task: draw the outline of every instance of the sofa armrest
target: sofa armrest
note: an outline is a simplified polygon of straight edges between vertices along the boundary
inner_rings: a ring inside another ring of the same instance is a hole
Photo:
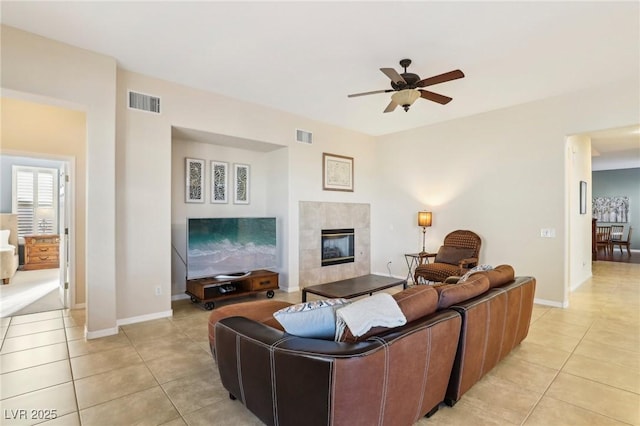
[[[293,425],[303,424],[308,425],[349,424],[356,418],[363,424],[412,424],[443,401],[457,347],[461,321],[460,315],[452,310],[446,310],[422,318],[362,342],[348,343],[297,337],[242,317],[231,317],[220,320],[216,325],[215,340],[218,368],[223,386],[266,424]],[[380,410],[380,402],[385,399],[385,410]]]
[[[532,313],[536,282],[534,277],[516,277],[513,282],[502,287],[492,289],[481,295],[451,306],[462,315],[462,323],[459,346],[448,389],[446,402],[451,406],[478,381],[512,351],[527,335]]]
[[[329,424],[330,395],[335,384],[333,372],[336,359],[359,359],[369,351],[383,346],[381,342],[344,343],[332,341],[297,337],[243,317],[230,317],[220,320],[216,325],[215,336],[216,360],[223,386],[261,420],[267,425],[320,424]]]
[[[19,264],[19,260],[17,252],[15,247],[11,246],[3,248],[0,252],[0,277],[2,280],[3,284],[8,284],[10,280],[14,275],[18,268]]]

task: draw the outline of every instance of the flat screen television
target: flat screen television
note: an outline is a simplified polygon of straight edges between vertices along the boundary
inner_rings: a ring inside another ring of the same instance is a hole
[[[253,218],[188,218],[187,223],[187,279],[194,279],[206,277],[227,277],[231,275],[240,275],[260,269],[268,269],[277,267],[276,217],[265,217]]]

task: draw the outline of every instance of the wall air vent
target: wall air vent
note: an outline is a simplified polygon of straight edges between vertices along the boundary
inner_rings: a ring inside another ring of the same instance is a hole
[[[301,143],[312,144],[312,133],[304,130],[296,129],[296,141]]]
[[[132,109],[136,109],[153,113],[160,114],[160,98],[155,96],[140,93],[132,91],[128,91],[128,107]]]

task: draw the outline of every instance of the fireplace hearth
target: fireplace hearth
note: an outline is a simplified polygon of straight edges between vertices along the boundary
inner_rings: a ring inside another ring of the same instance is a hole
[[[354,252],[355,244],[355,233],[353,228],[348,229],[331,229],[321,230],[321,266],[327,266],[355,262]]]

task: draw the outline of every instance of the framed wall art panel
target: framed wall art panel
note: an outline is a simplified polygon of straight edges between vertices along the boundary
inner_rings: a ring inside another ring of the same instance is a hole
[[[229,168],[227,162],[211,161],[211,196],[210,203],[228,203],[228,178]]]
[[[630,200],[628,196],[599,196],[593,198],[592,205],[593,217],[597,219],[598,222],[613,223],[628,223],[630,220]]]
[[[185,203],[204,203],[205,161],[200,159],[186,158],[185,177]]]
[[[249,204],[250,180],[250,166],[245,164],[234,164],[234,204]]]

